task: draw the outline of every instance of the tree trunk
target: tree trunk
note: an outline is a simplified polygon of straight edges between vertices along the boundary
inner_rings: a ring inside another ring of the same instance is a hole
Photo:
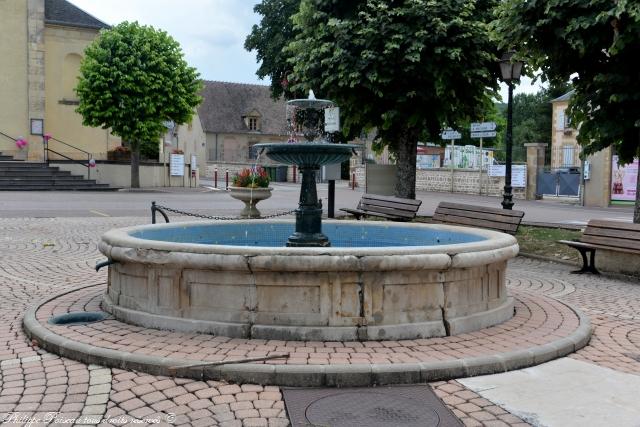
[[[140,188],[139,166],[140,158],[140,144],[136,143],[136,144],[131,143],[131,188]]]
[[[395,191],[396,197],[412,199],[415,199],[416,175],[416,166],[417,146],[419,131],[413,128],[409,128],[398,134],[397,157],[397,167]]]

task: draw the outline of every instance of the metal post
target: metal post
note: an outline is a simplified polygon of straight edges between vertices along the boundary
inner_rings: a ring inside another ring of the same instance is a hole
[[[483,138],[480,138],[480,145],[479,143],[480,148],[480,152],[479,157],[480,157],[479,168],[479,193],[481,196],[482,192],[482,179],[483,159],[483,154],[482,150],[483,146]]]
[[[225,174],[226,190],[230,189],[229,188],[229,170],[227,169],[225,170]]]
[[[217,166],[214,170],[214,188],[218,189],[217,185],[218,177],[218,171]]]
[[[453,138],[451,141],[450,157],[451,177],[451,193],[455,192],[454,191],[454,169],[455,163],[454,165],[455,159],[455,141]]]
[[[151,206],[151,212],[152,224],[155,224],[156,222],[156,202],[154,201],[152,201]]]
[[[328,218],[334,218],[335,216],[334,210],[335,200],[335,180],[329,180],[328,183]]]
[[[355,190],[356,184],[356,175],[354,171],[352,174],[352,190]]]
[[[44,163],[48,166],[49,162],[48,155],[48,141],[49,137],[46,133],[44,136],[43,134],[43,159]]]
[[[512,198],[513,199],[511,182],[512,174],[512,134],[513,120],[512,116],[513,110],[513,81],[508,81],[508,95],[507,118],[506,141],[506,163],[505,184],[502,205],[504,209],[511,210],[514,204]]]

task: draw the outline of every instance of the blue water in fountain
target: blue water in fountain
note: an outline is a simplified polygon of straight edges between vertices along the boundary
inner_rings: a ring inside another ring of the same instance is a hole
[[[243,246],[282,247],[286,246],[287,239],[294,231],[295,223],[273,223],[256,221],[249,223],[224,223],[182,226],[176,225],[171,227],[138,231],[129,234],[133,237],[150,240],[186,243],[237,246]],[[437,230],[426,227],[422,228],[368,224],[364,225],[324,223],[322,227],[323,233],[327,235],[331,242],[331,247],[381,247],[424,246],[443,245],[483,241],[487,238],[470,233]]]

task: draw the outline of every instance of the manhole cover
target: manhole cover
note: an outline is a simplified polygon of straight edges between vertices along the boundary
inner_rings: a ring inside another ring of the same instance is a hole
[[[105,320],[108,316],[108,314],[103,312],[71,312],[65,314],[52,317],[48,321],[49,324],[58,325],[65,325],[69,326],[74,325],[82,325],[86,324],[100,321]]]
[[[305,426],[330,427],[426,427],[463,426],[460,422],[436,396],[428,386],[398,386],[390,387],[339,389],[283,389],[284,400],[293,427]]]
[[[425,427],[438,426],[440,420],[437,413],[420,402],[412,399],[370,392],[351,392],[325,397],[317,400],[308,407],[305,414],[308,421],[313,425],[325,425],[333,427],[369,427],[373,425],[389,427],[403,426],[412,427]]]

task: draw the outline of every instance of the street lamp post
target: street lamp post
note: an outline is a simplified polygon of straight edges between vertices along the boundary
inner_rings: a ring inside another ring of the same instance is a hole
[[[500,67],[503,81],[508,85],[507,127],[506,134],[506,161],[505,182],[502,205],[504,209],[512,210],[513,204],[513,198],[511,182],[512,174],[512,147],[513,143],[512,139],[513,119],[512,121],[513,99],[513,88],[514,82],[519,80],[523,64],[522,61],[512,60],[514,52],[507,52],[502,57],[500,61]]]

